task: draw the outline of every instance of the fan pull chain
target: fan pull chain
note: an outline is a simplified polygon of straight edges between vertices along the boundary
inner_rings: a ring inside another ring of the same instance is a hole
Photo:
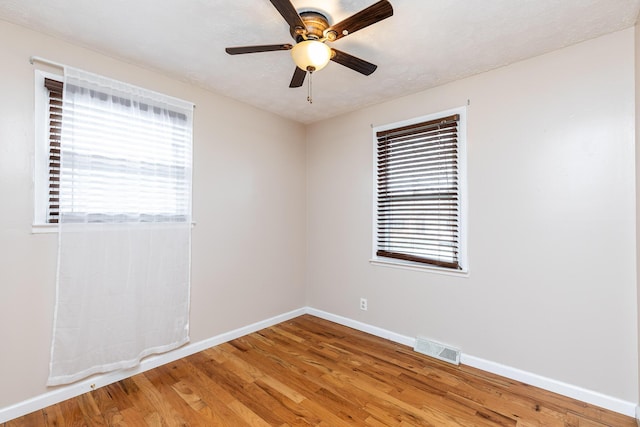
[[[308,90],[307,102],[308,100],[309,104],[312,104],[313,103],[312,94],[312,79],[313,71],[309,71]]]

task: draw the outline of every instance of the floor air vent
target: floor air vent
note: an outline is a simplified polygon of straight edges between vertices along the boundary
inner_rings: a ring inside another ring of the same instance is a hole
[[[447,362],[457,365],[460,363],[460,350],[438,342],[433,341],[423,337],[417,337],[414,349],[415,351],[438,359]]]

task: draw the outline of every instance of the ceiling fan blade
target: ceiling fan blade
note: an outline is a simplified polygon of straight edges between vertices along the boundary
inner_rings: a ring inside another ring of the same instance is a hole
[[[334,25],[325,30],[325,34],[331,32],[335,33],[335,40],[339,39],[345,36],[353,33],[361,29],[385,19],[393,15],[393,9],[391,4],[386,0],[382,0]]]
[[[331,60],[344,66],[367,76],[373,73],[377,69],[377,65],[373,64],[349,54],[336,49],[332,49],[333,55]]]
[[[296,27],[300,27],[301,29],[305,29],[305,25],[302,19],[293,5],[289,0],[270,0],[273,5],[278,11],[288,24],[292,30],[296,28]]]
[[[306,71],[301,69],[298,67],[296,67],[290,84],[289,87],[291,88],[295,88],[300,87],[303,85],[306,75]]]
[[[232,55],[252,53],[264,52],[284,50],[288,50],[292,49],[292,44],[275,44],[273,45],[259,45],[251,46],[229,47],[224,50],[229,54]]]

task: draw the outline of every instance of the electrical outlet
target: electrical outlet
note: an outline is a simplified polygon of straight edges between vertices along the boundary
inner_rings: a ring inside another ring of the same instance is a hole
[[[367,300],[366,298],[361,298],[360,301],[360,309],[364,311],[367,311],[368,307]]]

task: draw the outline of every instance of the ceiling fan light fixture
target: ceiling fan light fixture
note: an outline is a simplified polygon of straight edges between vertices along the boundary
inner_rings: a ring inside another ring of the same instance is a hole
[[[331,48],[324,43],[316,40],[306,40],[296,44],[291,50],[291,55],[297,67],[303,70],[312,72],[320,70],[326,66],[330,60],[332,55]]]

